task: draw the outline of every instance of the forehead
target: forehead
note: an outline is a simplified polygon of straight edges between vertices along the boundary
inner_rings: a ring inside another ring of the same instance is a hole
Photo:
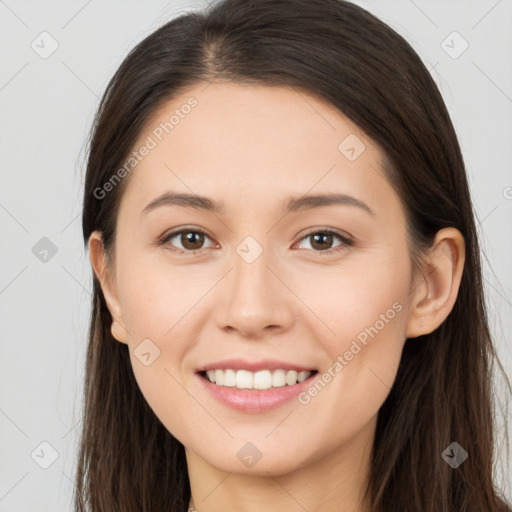
[[[167,189],[222,198],[229,206],[229,197],[253,199],[257,197],[262,201],[278,200],[311,192],[343,192],[347,190],[369,197],[393,194],[382,170],[380,150],[371,139],[329,102],[296,88],[281,86],[248,85],[229,82],[202,83],[190,87],[161,106],[153,113],[142,131],[134,149],[147,145],[152,147],[136,165],[129,189],[135,189],[140,200],[148,200]],[[384,198],[373,197],[373,203]]]

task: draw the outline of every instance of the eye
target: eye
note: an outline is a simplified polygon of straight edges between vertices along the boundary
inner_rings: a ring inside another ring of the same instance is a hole
[[[318,253],[321,255],[328,254],[332,254],[333,252],[337,252],[353,245],[354,244],[353,240],[346,236],[331,229],[324,229],[318,230],[311,232],[302,238],[300,242],[304,240],[310,240],[310,245],[314,252]],[[335,238],[341,241],[339,245],[332,247],[333,242]]]
[[[188,254],[192,255],[197,253],[202,248],[205,238],[209,238],[207,234],[203,230],[194,228],[184,228],[165,235],[160,241],[161,244],[168,244],[168,250],[181,254]],[[171,241],[176,238],[177,243],[181,244],[182,248],[176,248]]]
[[[203,245],[206,239],[210,239],[206,232],[198,228],[183,228],[164,235],[160,241],[161,246],[166,244],[168,250],[180,254],[194,255],[204,248]],[[330,254],[337,252],[353,245],[355,243],[349,237],[330,229],[315,230],[306,235],[300,240],[299,244],[306,240],[310,240],[310,246],[314,253],[319,253],[319,255]],[[332,247],[333,241],[337,238],[341,243],[336,246]],[[181,244],[181,248],[176,246],[176,243]],[[216,246],[213,243],[210,247]],[[174,243],[172,241],[176,239]]]

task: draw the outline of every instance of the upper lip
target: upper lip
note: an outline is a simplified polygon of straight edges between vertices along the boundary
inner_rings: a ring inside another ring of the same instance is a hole
[[[275,360],[248,361],[240,359],[229,359],[207,364],[197,369],[198,372],[210,370],[222,369],[245,370],[253,372],[264,370],[275,370],[279,369],[301,371],[315,371],[314,368],[292,363]]]

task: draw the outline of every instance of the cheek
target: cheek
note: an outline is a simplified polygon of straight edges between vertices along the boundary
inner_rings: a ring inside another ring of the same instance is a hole
[[[325,319],[332,331],[330,335],[318,335],[326,329],[319,330],[317,339],[329,356],[329,360],[323,370],[320,384],[307,392],[302,403],[317,401],[318,410],[331,417],[324,424],[330,424],[343,421],[348,428],[349,422],[353,427],[363,424],[377,412],[392,387],[400,361],[405,336],[406,320],[408,304],[410,263],[407,257],[396,257],[391,250],[389,254],[371,255],[371,264],[355,266],[327,279],[319,279],[315,294],[310,295],[312,309],[316,308],[319,317]],[[339,405],[333,408],[329,404]]]
[[[400,251],[367,253],[364,258],[349,260],[326,272],[325,268],[319,268],[316,274],[311,272],[309,278],[297,281],[295,289],[311,311],[320,320],[317,335],[318,342],[323,344],[333,359],[338,355],[350,349],[352,341],[357,339],[363,346],[375,338],[382,345],[396,341],[401,344],[402,333],[405,328],[405,315],[399,313],[406,310],[409,291],[409,283],[410,263],[407,257],[399,257]]]
[[[164,253],[157,258],[146,255],[132,255],[119,261],[118,270],[118,290],[123,316],[123,320],[127,331],[131,362],[137,382],[146,399],[158,417],[167,424],[173,424],[177,421],[172,415],[164,421],[169,411],[186,410],[191,407],[190,398],[183,388],[190,376],[183,373],[183,365],[189,352],[199,337],[202,323],[196,316],[201,315],[206,303],[199,300],[215,283],[218,278],[209,269],[194,271],[183,266],[171,265],[166,259]]]
[[[146,401],[155,414],[171,433],[180,439],[185,438],[191,421],[181,412],[190,410],[196,404],[185,389],[188,384],[182,371],[182,364],[197,337],[193,326],[194,308],[197,298],[204,294],[204,289],[196,290],[193,284],[181,273],[174,271],[171,276],[170,271],[153,265],[145,267],[138,262],[134,261],[124,267],[125,272],[119,280],[118,286],[125,325],[129,335],[128,341],[131,363],[136,381]]]
[[[210,276],[203,270],[196,271],[186,267],[173,264],[166,260],[164,249],[159,248],[157,256],[149,254],[134,255],[121,261],[118,276],[118,289],[124,320],[132,342],[142,337],[153,337],[159,339],[172,336],[174,327],[187,318],[207,289],[207,283],[214,282],[210,270]]]
[[[189,416],[184,411],[193,411],[197,404],[181,383],[181,377],[176,369],[169,362],[164,349],[159,357],[147,367],[141,363],[131,350],[131,361],[135,378],[139,388],[149,406],[169,432],[179,439],[187,439],[190,434],[189,430],[194,423],[194,413]]]

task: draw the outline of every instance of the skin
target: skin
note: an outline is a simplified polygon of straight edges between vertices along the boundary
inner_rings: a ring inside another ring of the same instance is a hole
[[[445,320],[456,300],[464,262],[464,239],[457,229],[441,229],[424,264],[422,276],[413,276],[406,234],[406,221],[400,200],[381,169],[381,151],[359,128],[328,103],[298,89],[217,82],[194,85],[155,112],[135,147],[139,147],[157,126],[194,95],[199,104],[135,167],[122,197],[118,217],[115,253],[108,267],[98,231],[89,240],[91,264],[101,284],[113,321],[113,338],[128,345],[135,377],[150,406],[169,431],[185,445],[194,507],[200,511],[370,511],[361,498],[367,481],[378,410],[386,398],[396,376],[404,341],[432,331]],[[304,405],[293,399],[275,410],[254,414],[233,410],[216,401],[203,389],[194,371],[202,365],[236,356],[250,360],[277,359],[327,371],[364,328],[372,325],[397,302],[401,309],[310,402]],[[283,206],[288,197],[327,192],[342,192],[365,202],[376,215],[351,205],[332,205],[283,215]],[[166,190],[200,194],[225,203],[225,213],[218,214],[180,206],[161,206],[142,216],[145,206]],[[160,246],[157,241],[164,233],[191,226],[208,232],[197,255],[171,253],[170,245],[186,251],[186,239],[178,236]],[[320,246],[339,250],[323,256],[309,235],[321,232],[326,227],[351,236],[355,244],[347,247],[336,237]],[[237,254],[236,247],[250,234],[264,250],[250,265]],[[150,339],[160,350],[160,356],[146,367],[133,353],[143,339]],[[337,147],[350,133],[356,135],[367,148],[352,162]],[[250,468],[241,463],[236,453],[249,441],[262,453],[261,459]]]

